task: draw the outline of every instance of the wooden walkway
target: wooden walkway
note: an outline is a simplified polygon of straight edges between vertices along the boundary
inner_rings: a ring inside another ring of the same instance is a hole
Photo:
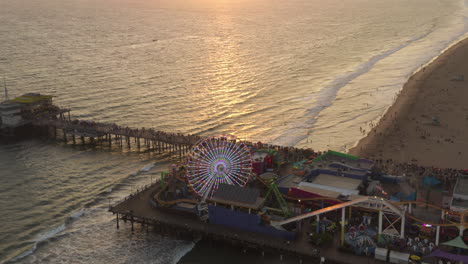
[[[105,123],[82,120],[71,120],[62,116],[61,118],[51,119],[41,119],[33,121],[33,125],[39,130],[44,130],[46,134],[56,139],[63,139],[64,142],[71,142],[74,144],[106,145],[110,146],[115,145],[122,147],[126,146],[128,149],[135,148],[139,150],[143,148],[147,150],[162,152],[169,152],[177,154],[181,157],[189,151],[203,137],[195,135],[186,135],[179,133],[173,133],[160,131],[150,128],[136,128],[124,127],[111,123]],[[282,153],[286,161],[299,161],[305,158],[304,149],[260,143],[255,143],[246,141],[243,143],[256,148],[265,148],[274,149]]]
[[[157,207],[156,203],[153,198],[156,193],[160,190],[161,185],[158,180],[157,182],[147,186],[143,190],[131,195],[116,205],[109,208],[109,211],[116,215],[116,224],[118,229],[122,220],[130,222],[133,231],[135,223],[139,223],[149,229],[150,227],[159,233],[181,239],[192,240],[201,238],[213,243],[224,243],[245,249],[255,250],[264,255],[265,253],[279,255],[280,257],[288,255],[296,257],[302,260],[309,260],[315,263],[319,263],[320,257],[324,257],[327,263],[385,263],[369,257],[365,257],[342,253],[338,251],[337,247],[329,247],[321,250],[319,257],[314,252],[315,247],[308,242],[305,234],[300,234],[296,240],[289,243],[282,239],[261,234],[249,232],[224,226],[206,223],[191,215],[180,212],[172,211],[168,209]]]
[[[201,137],[193,135],[185,135],[178,133],[170,133],[159,131],[152,129],[123,127],[113,124],[81,120],[53,119],[43,120],[34,121],[34,125],[48,130],[48,134],[55,138],[61,138],[66,142],[72,141],[74,145],[78,143],[85,144],[106,144],[110,146],[114,145],[123,146],[130,148],[145,148],[149,150],[155,150],[161,152],[177,152],[180,154],[186,153]]]

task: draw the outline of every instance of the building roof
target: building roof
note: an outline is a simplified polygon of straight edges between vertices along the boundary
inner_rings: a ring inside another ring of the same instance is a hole
[[[446,242],[440,244],[445,245],[446,245],[455,247],[464,249],[468,249],[468,247],[464,242],[462,237],[460,236],[456,237],[456,238]]]
[[[298,189],[324,197],[338,198],[341,194],[341,193],[336,191],[330,190],[328,190],[311,186],[303,185],[301,185],[296,188]]]
[[[259,195],[259,191],[258,189],[239,187],[241,186],[226,184],[220,184],[214,194],[212,198],[216,198],[221,199],[228,201],[232,201],[250,204],[256,203],[256,199]]]
[[[278,187],[282,187],[286,188],[297,187],[300,182],[302,181],[303,177],[293,174],[289,174],[289,175],[281,177],[282,178],[277,179],[275,183],[276,183]]]
[[[264,152],[255,152],[252,156],[252,160],[255,161],[262,161],[263,163],[264,158],[268,156],[269,155],[271,154]]]
[[[372,168],[374,164],[374,162],[370,160],[364,159],[359,158],[359,157],[346,154],[335,151],[329,150],[320,156],[314,159],[313,162],[317,163],[318,162],[340,162],[340,163],[348,165],[352,167],[364,169],[368,170]]]
[[[357,190],[359,186],[362,182],[362,180],[345,177],[324,174],[320,174],[314,179],[313,184],[325,185],[334,187],[339,188],[353,190]]]
[[[461,211],[468,210],[468,200],[457,199],[453,199],[451,204],[450,209],[456,211]]]
[[[15,98],[9,101],[26,104],[30,104],[38,102],[44,100],[50,99],[54,96],[48,95],[44,95],[33,93],[28,93],[21,96]]]
[[[257,189],[226,184],[220,184],[217,189],[214,193],[210,200],[221,203],[226,204],[243,207],[255,209],[259,208],[259,207],[263,201],[263,199],[259,197],[259,190]]]
[[[306,182],[299,182],[299,188],[309,187],[307,188],[320,189],[330,191],[333,193],[338,193],[347,196],[352,194],[357,195],[359,192],[358,188],[362,181],[363,180],[354,179],[340,176],[336,176],[324,174],[319,174],[313,181],[312,183]]]
[[[267,172],[262,174],[261,173],[260,178],[267,181],[276,179],[280,178],[278,177],[280,176],[275,173],[271,172]]]
[[[10,101],[5,101],[0,103],[0,110],[8,110],[17,109],[22,107],[22,105],[16,102]]]
[[[460,175],[457,180],[456,187],[455,185],[454,192],[454,197],[466,200],[468,200],[468,175]]]

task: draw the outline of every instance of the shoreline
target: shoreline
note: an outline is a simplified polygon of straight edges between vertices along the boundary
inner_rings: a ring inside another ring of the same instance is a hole
[[[359,140],[357,144],[347,152],[351,154],[376,160],[389,160],[400,163],[413,163],[425,166],[434,166],[442,168],[453,168],[464,169],[468,167],[464,162],[468,159],[468,154],[462,151],[468,149],[468,134],[463,133],[468,127],[468,86],[465,80],[468,76],[468,37],[465,38],[450,46],[437,57],[411,75],[399,93],[395,101],[365,137]]]

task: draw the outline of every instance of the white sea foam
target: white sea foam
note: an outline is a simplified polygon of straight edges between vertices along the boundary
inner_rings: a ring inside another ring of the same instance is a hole
[[[83,209],[80,210],[76,212],[71,215],[70,214],[70,218],[75,219],[75,220],[80,218],[81,217],[85,214],[85,210]]]
[[[196,240],[196,241],[189,243],[188,244],[181,247],[175,254],[173,259],[171,263],[175,264],[179,262],[184,256],[194,248],[196,244],[199,240]]]
[[[34,253],[34,252],[37,248],[37,242],[35,242],[32,246],[31,248],[17,256],[12,259],[11,258],[11,262],[15,262],[24,258]]]
[[[151,169],[155,167],[155,164],[151,163],[153,164],[149,164],[143,167],[140,171],[143,172],[147,172],[151,170]]]
[[[35,240],[37,242],[41,242],[51,238],[63,231],[64,231],[66,227],[65,224],[62,224],[52,229],[38,235]]]
[[[38,243],[44,241],[45,241],[55,236],[61,232],[65,230],[65,224],[62,224],[54,228],[40,234],[34,239],[34,242],[30,248],[12,259],[11,258],[11,262],[15,262],[24,258],[32,254],[36,251]]]
[[[305,123],[291,123],[289,128],[285,132],[285,133],[278,136],[273,143],[281,145],[294,146],[307,137],[306,131],[313,126],[319,113],[324,109],[332,105],[340,89],[342,88],[358,77],[370,71],[374,65],[383,59],[390,56],[396,52],[421,39],[428,35],[431,32],[428,32],[402,44],[392,49],[384,51],[372,57],[367,61],[359,65],[351,72],[337,77],[328,85],[322,89],[316,97],[316,104],[311,108],[307,109],[308,117],[308,121]]]
[[[456,21],[461,21],[465,26],[457,25],[457,22],[453,23],[454,27],[449,31],[447,29],[434,26],[428,31],[403,43],[396,47],[380,53],[372,57],[367,61],[358,66],[351,72],[337,77],[327,86],[320,90],[319,94],[314,94],[313,97],[317,102],[312,107],[307,110],[307,120],[299,122],[291,122],[288,128],[274,140],[275,144],[294,146],[299,144],[302,148],[308,145],[305,141],[309,136],[309,133],[315,129],[318,116],[327,108],[334,106],[337,96],[341,89],[353,84],[357,80],[362,87],[356,92],[373,93],[376,87],[368,91],[361,88],[372,87],[372,79],[378,75],[387,82],[381,84],[382,87],[397,92],[401,89],[409,77],[421,68],[426,66],[437,58],[447,49],[466,37],[468,30],[467,23],[466,6],[463,6],[463,11],[455,15]],[[367,122],[377,122],[380,118],[391,105],[391,101],[385,100],[379,100],[375,108],[369,109],[374,113],[365,113],[369,115]],[[401,74],[394,77],[393,73],[387,73],[384,68],[379,72],[376,71],[376,67],[380,67],[382,62],[392,59],[394,57],[401,63],[393,67],[397,68],[401,67]],[[333,143],[327,147],[345,151],[351,146],[355,146],[360,138],[356,137],[353,142],[337,143]],[[356,110],[354,115],[346,119],[341,120],[336,122],[346,122],[350,123],[355,122],[356,117],[363,114],[363,113]],[[326,143],[322,143],[322,147],[311,146],[319,150],[323,150]],[[468,1],[460,3],[467,5]],[[312,98],[308,97],[303,100],[309,100]],[[392,84],[389,88],[388,82]],[[377,85],[377,89],[381,86]]]

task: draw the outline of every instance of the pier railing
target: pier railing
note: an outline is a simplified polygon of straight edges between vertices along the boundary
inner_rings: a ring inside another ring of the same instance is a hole
[[[120,146],[126,145],[130,149],[132,146],[137,148],[144,147],[148,150],[154,150],[162,152],[178,153],[180,158],[192,148],[203,137],[196,135],[159,131],[152,128],[136,128],[120,126],[114,123],[109,123],[81,120],[72,120],[62,115],[61,118],[44,118],[33,120],[33,125],[39,128],[43,128],[50,135],[52,132],[54,138],[62,137],[65,142],[72,141],[74,145],[80,140],[82,144],[102,144],[107,142],[109,146],[115,143]],[[277,160],[292,161],[299,161],[304,159],[312,150],[306,150],[298,148],[281,146],[256,142],[243,141],[245,144],[258,149],[270,149],[278,151],[281,155]]]
[[[180,133],[169,133],[152,129],[123,127],[112,123],[105,123],[82,120],[71,120],[58,119],[54,120],[38,120],[34,122],[35,125],[44,126],[51,126],[56,128],[63,129],[67,133],[79,136],[86,133],[88,137],[92,136],[97,137],[108,134],[129,137],[146,139],[175,144],[194,145],[201,137],[193,135],[184,135]]]

